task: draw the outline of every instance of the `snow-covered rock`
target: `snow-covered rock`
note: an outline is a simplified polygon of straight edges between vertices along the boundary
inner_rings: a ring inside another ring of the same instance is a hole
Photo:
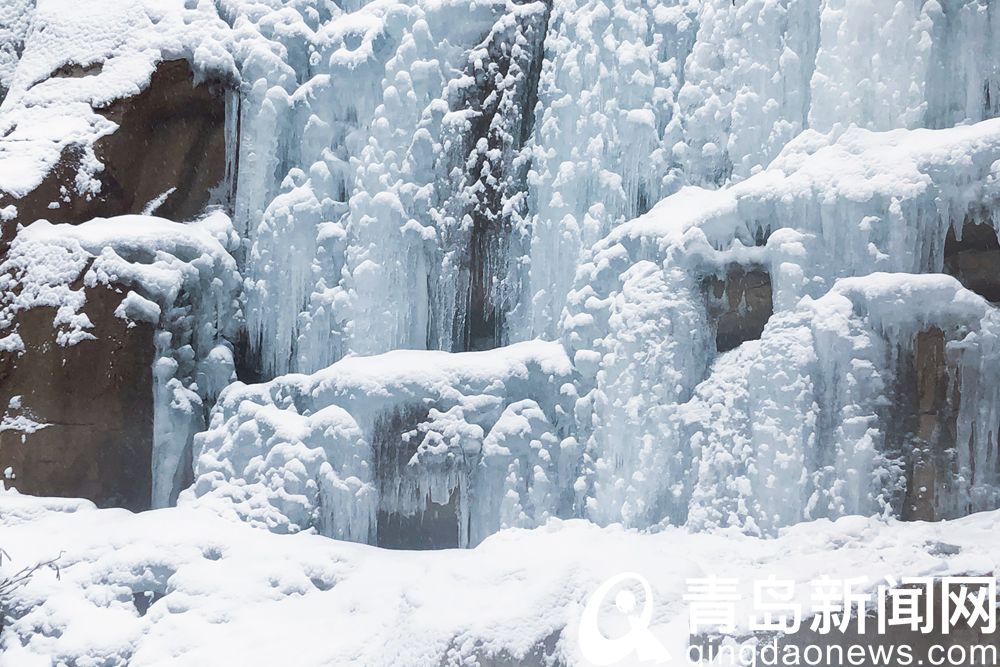
[[[16,415],[28,410],[47,429],[10,428],[0,432],[0,462],[13,468],[16,478],[7,483],[24,490],[85,496],[100,502],[139,508],[170,504],[189,479],[192,437],[203,425],[212,400],[233,377],[232,344],[239,326],[239,275],[228,249],[235,241],[227,216],[217,212],[196,223],[184,224],[152,217],[132,216],[93,220],[80,225],[54,225],[42,220],[19,230],[0,267],[0,333],[2,337],[3,390],[19,397]]]
[[[477,543],[501,526],[535,526],[550,516],[573,516],[578,450],[563,440],[572,409],[560,388],[570,379],[571,366],[560,344],[529,342],[494,351],[453,354],[431,351],[396,351],[373,357],[350,357],[312,375],[287,375],[261,385],[232,384],[221,394],[208,429],[196,438],[195,483],[181,498],[181,504],[208,505],[223,513],[278,532],[310,531],[351,541],[418,546],[466,546]],[[448,506],[451,512],[440,517],[438,526],[420,525],[424,515]],[[518,509],[499,507],[499,501],[512,493],[525,495]],[[437,530],[436,540],[420,536],[420,531]]]

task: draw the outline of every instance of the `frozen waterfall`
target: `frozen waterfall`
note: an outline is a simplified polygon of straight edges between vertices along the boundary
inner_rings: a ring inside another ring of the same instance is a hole
[[[154,504],[196,504],[276,532],[312,531],[347,540],[405,547],[473,546],[503,527],[539,527],[554,516],[651,529],[670,524],[769,535],[798,521],[855,514],[937,520],[1000,507],[1000,240],[1000,7],[988,0],[446,0],[166,2],[158,8],[117,0],[85,22],[37,2],[31,28],[0,16],[0,138],[0,149],[26,167],[1,171],[0,219],[14,220],[23,197],[72,154],[72,190],[88,201],[101,193],[103,139],[126,125],[98,111],[147,87],[161,62],[187,61],[196,81],[211,81],[224,96],[225,176],[208,198],[211,214],[188,223],[172,244],[138,234],[117,257],[96,236],[99,220],[58,241],[41,221],[19,231],[0,269],[0,351],[18,352],[17,313],[34,306],[52,307],[62,336],[88,335],[80,276],[94,284],[136,284],[120,305],[156,329]]]

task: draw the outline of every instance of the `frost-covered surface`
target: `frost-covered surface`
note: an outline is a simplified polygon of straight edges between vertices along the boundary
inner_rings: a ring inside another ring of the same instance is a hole
[[[238,301],[240,278],[228,249],[237,243],[228,217],[216,212],[195,223],[184,224],[146,216],[127,216],[95,220],[79,225],[54,225],[42,220],[20,229],[0,267],[0,343],[6,353],[19,354],[25,350],[18,326],[18,313],[41,307],[52,309],[56,343],[67,347],[95,337],[88,331],[95,327],[87,313],[87,290],[110,288],[122,294],[114,315],[132,327],[141,321],[155,326],[155,351],[150,349],[154,373],[154,505],[167,505],[178,492],[175,481],[185,448],[190,448],[193,434],[204,426],[205,412],[221,389],[233,379],[231,340],[235,339],[240,313]]]
[[[1000,122],[994,120],[946,130],[896,130],[880,134],[853,128],[835,140],[812,132],[802,133],[765,171],[722,191],[687,188],[660,202],[649,214],[620,226],[594,247],[591,261],[581,267],[563,320],[565,341],[582,376],[579,433],[593,460],[594,500],[588,511],[596,520],[648,525],[666,517],[677,523],[743,525],[754,531],[809,518],[900,509],[893,498],[895,467],[885,441],[892,412],[883,406],[901,403],[892,386],[902,351],[911,350],[917,333],[936,327],[946,332],[961,385],[960,454],[976,460],[957,464],[966,485],[976,464],[993,485],[995,431],[998,426],[996,383],[998,319],[994,308],[947,276],[912,274],[942,271],[946,233],[972,221],[996,227],[1000,149]],[[771,276],[775,311],[760,340],[716,357],[699,281],[733,263],[766,266]],[[964,488],[938,509],[945,515],[996,506],[995,494]]]
[[[503,342],[558,335],[560,314],[578,262],[594,242],[685,184],[722,186],[757,173],[806,127],[837,135],[852,124],[874,130],[948,126],[995,117],[1000,103],[997,26],[1000,16],[993,4],[974,0],[951,2],[783,0],[779,2],[581,0],[517,3],[500,0],[331,3],[314,0],[280,3],[114,0],[82,14],[64,0],[41,0],[34,11],[15,11],[14,33],[25,34],[23,56],[10,75],[10,93],[0,112],[0,189],[20,196],[32,188],[71,143],[82,148],[78,191],[92,193],[100,166],[90,147],[116,126],[92,108],[142,89],[158,61],[186,57],[200,76],[239,81],[239,93],[227,101],[236,226],[244,241],[239,258],[248,282],[247,315],[251,346],[267,375],[321,369],[349,352],[373,354],[397,348],[469,349],[471,333]],[[48,77],[65,64],[94,65],[101,71],[77,78]]]
[[[562,664],[583,664],[577,637],[583,605],[602,581],[625,570],[648,578],[653,592],[652,633],[679,656],[688,642],[688,608],[683,599],[686,578],[714,575],[740,580],[737,635],[744,632],[753,601],[752,583],[772,575],[795,581],[800,603],[808,609],[809,582],[825,575],[837,579],[868,577],[872,589],[886,577],[967,575],[991,572],[1000,553],[996,512],[938,524],[886,522],[858,517],[801,524],[771,540],[729,535],[692,534],[674,527],[653,535],[596,526],[583,521],[553,521],[534,531],[506,530],[473,549],[423,552],[388,551],[309,535],[279,536],[225,520],[205,511],[173,508],[134,515],[122,510],[97,510],[82,501],[31,498],[0,492],[0,525],[13,568],[59,556],[60,578],[43,569],[13,598],[13,623],[3,632],[0,663],[25,666],[52,662],[134,665],[272,664],[287,659],[292,646],[297,664],[457,665],[473,656],[504,655],[515,664],[549,636],[557,637],[553,651]],[[601,619],[626,627],[608,599]]]
[[[802,134],[768,169],[726,190],[684,189],[595,245],[591,261],[581,267],[563,321],[563,346],[548,344],[569,358],[554,372],[535,372],[520,393],[509,394],[504,363],[531,349],[517,345],[458,357],[420,351],[346,360],[308,378],[292,375],[258,387],[232,389],[202,442],[210,458],[199,460],[197,494],[233,498],[241,515],[280,531],[306,529],[371,542],[375,507],[411,516],[429,501],[442,505],[459,492],[461,543],[474,544],[501,526],[530,526],[550,515],[646,527],[668,522],[696,527],[738,526],[752,533],[768,533],[797,521],[851,514],[901,513],[910,454],[897,431],[906,391],[895,380],[921,332],[937,329],[946,337],[952,386],[959,391],[956,448],[948,465],[955,474],[936,480],[935,512],[952,517],[1000,504],[994,442],[1000,419],[995,378],[1000,366],[996,308],[941,272],[946,234],[972,222],[994,226],[1000,139],[1000,120],[946,130],[848,131],[835,140],[812,132]],[[724,355],[717,354],[701,281],[734,263],[765,267],[771,276],[775,312],[760,338]],[[469,390],[462,377],[431,374],[416,395],[382,372],[388,358],[405,374],[430,365],[492,359],[502,400]],[[403,490],[371,483],[381,439],[404,452],[420,441],[420,452],[394,480]],[[344,394],[314,389],[338,377],[367,378],[364,393],[346,380]]]

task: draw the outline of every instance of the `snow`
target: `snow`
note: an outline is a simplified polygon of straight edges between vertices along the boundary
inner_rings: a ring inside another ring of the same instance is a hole
[[[16,195],[29,188],[68,140],[87,146],[113,127],[91,108],[144,87],[157,61],[185,57],[199,75],[238,82],[227,102],[233,229],[210,222],[224,250],[202,251],[224,274],[219,301],[193,315],[196,326],[157,334],[157,410],[158,470],[175,471],[187,447],[200,447],[193,498],[282,533],[309,530],[372,542],[378,508],[408,516],[459,493],[463,544],[475,544],[502,526],[534,526],[550,517],[587,517],[600,524],[734,526],[759,534],[814,517],[898,511],[899,460],[888,441],[895,377],[920,332],[936,327],[946,333],[950,372],[961,382],[961,438],[972,443],[963,470],[991,464],[996,394],[977,379],[994,373],[996,320],[992,307],[940,274],[946,235],[972,222],[991,225],[1000,189],[1000,127],[997,113],[996,11],[983,3],[687,1],[562,0],[552,3],[378,1],[337,7],[322,3],[149,3],[119,0],[83,17],[67,11],[64,0],[40,1],[0,114],[13,133],[0,140],[0,187]],[[75,232],[37,222],[19,233],[13,260],[36,274],[30,303],[58,305],[62,343],[84,340],[90,327],[79,293],[66,287],[93,255],[92,281],[133,280],[145,288],[126,295],[117,314],[130,323],[168,319],[182,282],[161,264],[121,267],[106,223],[86,223],[99,238],[79,253]],[[701,283],[734,265],[759,267],[770,275],[775,311],[760,340],[719,355]],[[994,507],[1000,500],[983,477],[938,493],[944,516]],[[251,364],[270,383],[229,387],[242,314]],[[373,471],[384,441],[407,456],[388,487]],[[503,345],[480,356],[432,354],[469,348],[475,335]],[[66,63],[102,65],[90,76],[46,78]],[[49,258],[40,263],[23,254],[44,235]],[[155,503],[168,505],[180,489],[161,480]],[[193,366],[180,338],[202,331]],[[559,363],[523,360],[541,344]],[[168,244],[174,227],[139,244]],[[2,339],[5,350],[21,348],[15,332]]]
[[[93,190],[92,176],[102,168],[93,148],[94,141],[118,128],[96,110],[119,98],[137,94],[147,85],[158,61],[182,58],[189,60],[198,75],[220,78],[236,76],[231,27],[219,17],[214,7],[177,0],[156,1],[122,0],[101,1],[81,13],[76,3],[65,0],[39,0],[30,4],[34,12],[25,11],[16,4],[12,10],[20,17],[14,27],[22,53],[11,73],[0,77],[0,85],[10,89],[0,106],[0,190],[20,198],[39,185],[67,148],[78,149],[83,169],[76,186],[82,195]],[[66,64],[85,66],[97,63],[101,65],[98,73],[80,77],[49,77]],[[6,69],[0,56],[0,73]]]
[[[462,332],[480,308],[494,315],[498,343],[560,336],[559,321],[577,266],[603,236],[688,184],[716,188],[746,180],[767,167],[791,141],[818,141],[808,128],[836,138],[853,126],[873,130],[945,128],[995,116],[1000,98],[994,34],[1000,15],[988,3],[826,2],[803,0],[728,2],[580,0],[520,4],[498,0],[345,3],[194,3],[115,0],[84,16],[66,9],[66,0],[40,0],[32,21],[0,120],[12,133],[0,139],[0,189],[19,195],[32,188],[70,142],[83,147],[85,168],[78,185],[86,192],[99,165],[91,144],[115,127],[90,107],[144,88],[157,61],[186,57],[200,77],[222,78],[240,85],[227,99],[229,149],[235,192],[234,225],[245,241],[237,256],[245,278],[249,343],[266,376],[316,371],[351,353],[375,355],[395,348],[466,350]],[[61,65],[103,63],[100,73],[79,78],[45,78]],[[482,307],[460,296],[481,282],[485,293]]]
[[[139,665],[268,664],[287,658],[291,645],[300,664],[465,664],[461,660],[504,653],[516,659],[555,634],[555,654],[567,664],[583,664],[578,641],[579,620],[588,597],[605,579],[626,570],[648,578],[653,592],[652,632],[671,650],[688,645],[688,603],[684,601],[685,579],[710,575],[739,578],[738,635],[749,617],[753,582],[772,575],[796,581],[799,598],[808,607],[808,583],[824,574],[835,578],[870,577],[870,590],[887,576],[942,576],[989,572],[999,555],[996,511],[938,525],[857,518],[801,524],[770,540],[731,535],[694,534],[674,527],[652,535],[579,521],[551,521],[535,531],[508,530],[493,536],[474,549],[427,552],[388,551],[309,535],[278,536],[184,507],[134,514],[121,510],[99,510],[78,501],[29,498],[8,492],[0,495],[0,519],[12,569],[58,556],[59,578],[43,569],[12,600],[19,617],[3,632],[3,664],[47,664],[47,660]],[[139,614],[134,598],[152,592],[152,605]],[[610,607],[603,614],[615,621]]]
[[[628,525],[654,525],[663,519],[695,525],[741,525],[753,533],[815,517],[899,510],[899,500],[890,497],[898,476],[886,437],[893,428],[882,405],[896,401],[892,381],[898,371],[897,347],[911,351],[917,334],[935,327],[947,332],[949,349],[963,350],[953,369],[962,380],[961,418],[985,424],[961,435],[980,465],[989,465],[996,422],[993,389],[978,380],[995,372],[996,309],[942,272],[946,232],[972,222],[997,227],[989,212],[996,206],[995,166],[1000,158],[1000,123],[992,120],[944,130],[894,130],[879,133],[854,127],[838,136],[803,131],[765,170],[720,191],[689,187],[660,201],[648,214],[619,226],[593,248],[590,261],[581,266],[563,318],[564,339],[574,359],[603,359],[579,388],[577,436],[594,458],[587,473],[594,481],[587,515],[601,523],[622,520]],[[760,342],[716,356],[699,281],[733,263],[766,267],[772,279],[774,311]],[[955,516],[958,507],[993,508],[993,493],[969,489],[940,504],[943,515]],[[822,480],[830,464],[836,474]]]

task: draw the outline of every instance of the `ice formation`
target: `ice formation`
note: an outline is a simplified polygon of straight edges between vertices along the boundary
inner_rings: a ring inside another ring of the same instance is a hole
[[[280,532],[310,531],[377,544],[422,531],[443,537],[424,546],[471,546],[503,527],[535,527],[556,516],[638,527],[733,527],[761,536],[798,521],[855,514],[945,519],[1000,506],[998,323],[995,306],[952,277],[950,250],[970,229],[991,242],[1000,228],[1000,10],[984,0],[662,0],[514,0],[109,2],[81,19],[61,0],[41,0],[0,25],[0,85],[10,89],[0,108],[0,188],[12,197],[5,222],[70,145],[81,155],[75,190],[91,195],[102,167],[94,142],[118,128],[94,108],[144,88],[160,61],[184,58],[200,77],[226,80],[227,175],[219,189],[233,226],[216,213],[212,250],[200,224],[143,220],[136,228],[163,229],[156,261],[119,256],[128,230],[91,237],[109,223],[96,221],[71,230],[22,220],[5,267],[12,272],[43,239],[48,257],[15,280],[40,285],[37,299],[66,299],[59,322],[68,341],[86,334],[85,313],[69,285],[82,271],[100,282],[105,262],[142,276],[121,303],[121,317],[158,322],[157,411],[156,505],[172,502],[187,472],[196,481],[179,499]],[[69,63],[100,68],[81,77],[51,76]],[[210,412],[209,422],[177,422],[173,414]],[[174,324],[178,294],[188,295],[183,326]],[[193,443],[193,470],[179,471],[187,442]],[[15,331],[0,346],[17,349]]]
[[[306,529],[349,540],[375,542],[378,515],[412,517],[427,511],[429,503],[447,505],[454,495],[458,514],[451,518],[449,539],[457,546],[477,542],[501,526],[536,525],[569,509],[561,506],[560,488],[573,488],[576,464],[560,464],[560,447],[571,457],[575,449],[558,435],[566,429],[571,405],[557,398],[572,369],[562,347],[555,343],[525,342],[497,351],[460,353],[396,351],[373,357],[351,357],[311,376],[289,375],[261,385],[233,384],[221,395],[208,430],[196,438],[195,484],[180,500],[210,506],[279,532],[295,532]],[[526,503],[515,499],[518,492],[532,497]],[[521,481],[524,469],[529,474],[527,485]]]

